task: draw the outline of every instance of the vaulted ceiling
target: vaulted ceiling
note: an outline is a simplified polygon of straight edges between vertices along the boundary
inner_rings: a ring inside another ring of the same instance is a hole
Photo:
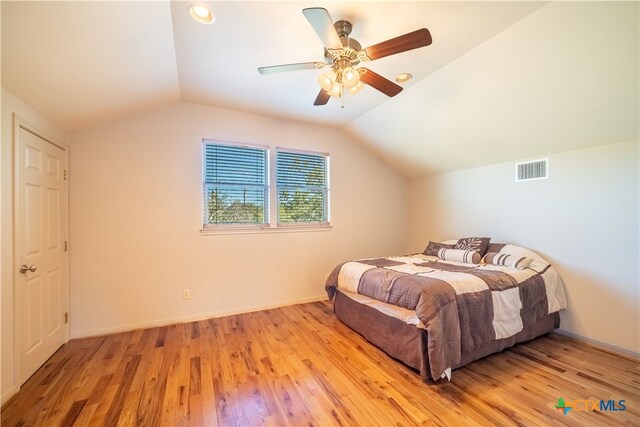
[[[201,25],[190,19],[186,2],[151,1],[135,2],[14,2],[2,0],[2,86],[65,129],[75,130],[176,101],[183,101],[338,126],[377,153],[407,177],[548,154],[580,147],[638,138],[638,2],[593,2],[585,3],[416,1],[412,2],[208,2],[217,17],[213,25]],[[405,71],[415,76],[395,98],[389,98],[370,87],[344,101],[344,109],[335,98],[322,108],[311,105],[318,92],[318,69],[262,76],[256,71],[259,66],[323,60],[323,44],[302,14],[302,7],[326,7],[334,20],[347,19],[353,23],[352,36],[365,47],[426,26],[433,36],[433,45],[373,61],[368,67],[390,79]]]

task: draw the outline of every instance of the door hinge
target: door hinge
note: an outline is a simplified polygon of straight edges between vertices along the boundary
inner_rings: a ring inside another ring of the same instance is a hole
[[[64,251],[67,252],[68,250],[68,241],[65,240],[64,243]]]
[[[67,180],[68,178],[67,170],[64,170],[63,174],[64,180]]]
[[[69,315],[68,312],[65,312],[64,318],[65,320],[65,324],[67,324],[69,319]]]

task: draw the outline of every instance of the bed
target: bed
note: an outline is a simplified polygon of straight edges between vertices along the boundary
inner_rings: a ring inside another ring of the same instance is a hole
[[[540,256],[525,248],[508,244],[489,244],[489,238],[466,238],[443,243],[430,242],[425,253],[350,261],[338,265],[328,277],[325,288],[330,299],[335,299],[334,310],[338,319],[394,358],[419,371],[422,378],[436,381],[442,378],[451,379],[451,371],[483,357],[549,332],[558,327],[560,322],[559,311],[567,307],[562,280],[556,270]]]

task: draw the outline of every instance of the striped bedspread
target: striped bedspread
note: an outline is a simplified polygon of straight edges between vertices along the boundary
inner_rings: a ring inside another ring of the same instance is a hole
[[[415,311],[422,327],[428,331],[428,353],[432,378],[439,379],[460,361],[461,354],[472,351],[493,340],[510,337],[543,317],[567,307],[561,278],[553,267],[531,252],[537,259],[529,268],[522,270],[494,265],[457,263],[422,254],[352,261],[338,265],[328,278],[325,287],[329,297],[333,298],[337,287],[391,304]],[[526,249],[506,244],[501,253],[520,253]]]

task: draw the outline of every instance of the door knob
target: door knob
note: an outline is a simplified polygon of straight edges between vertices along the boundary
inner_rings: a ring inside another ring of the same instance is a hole
[[[20,273],[25,274],[27,271],[34,272],[38,269],[37,268],[35,265],[31,265],[30,267],[25,264],[23,264],[20,268]]]

